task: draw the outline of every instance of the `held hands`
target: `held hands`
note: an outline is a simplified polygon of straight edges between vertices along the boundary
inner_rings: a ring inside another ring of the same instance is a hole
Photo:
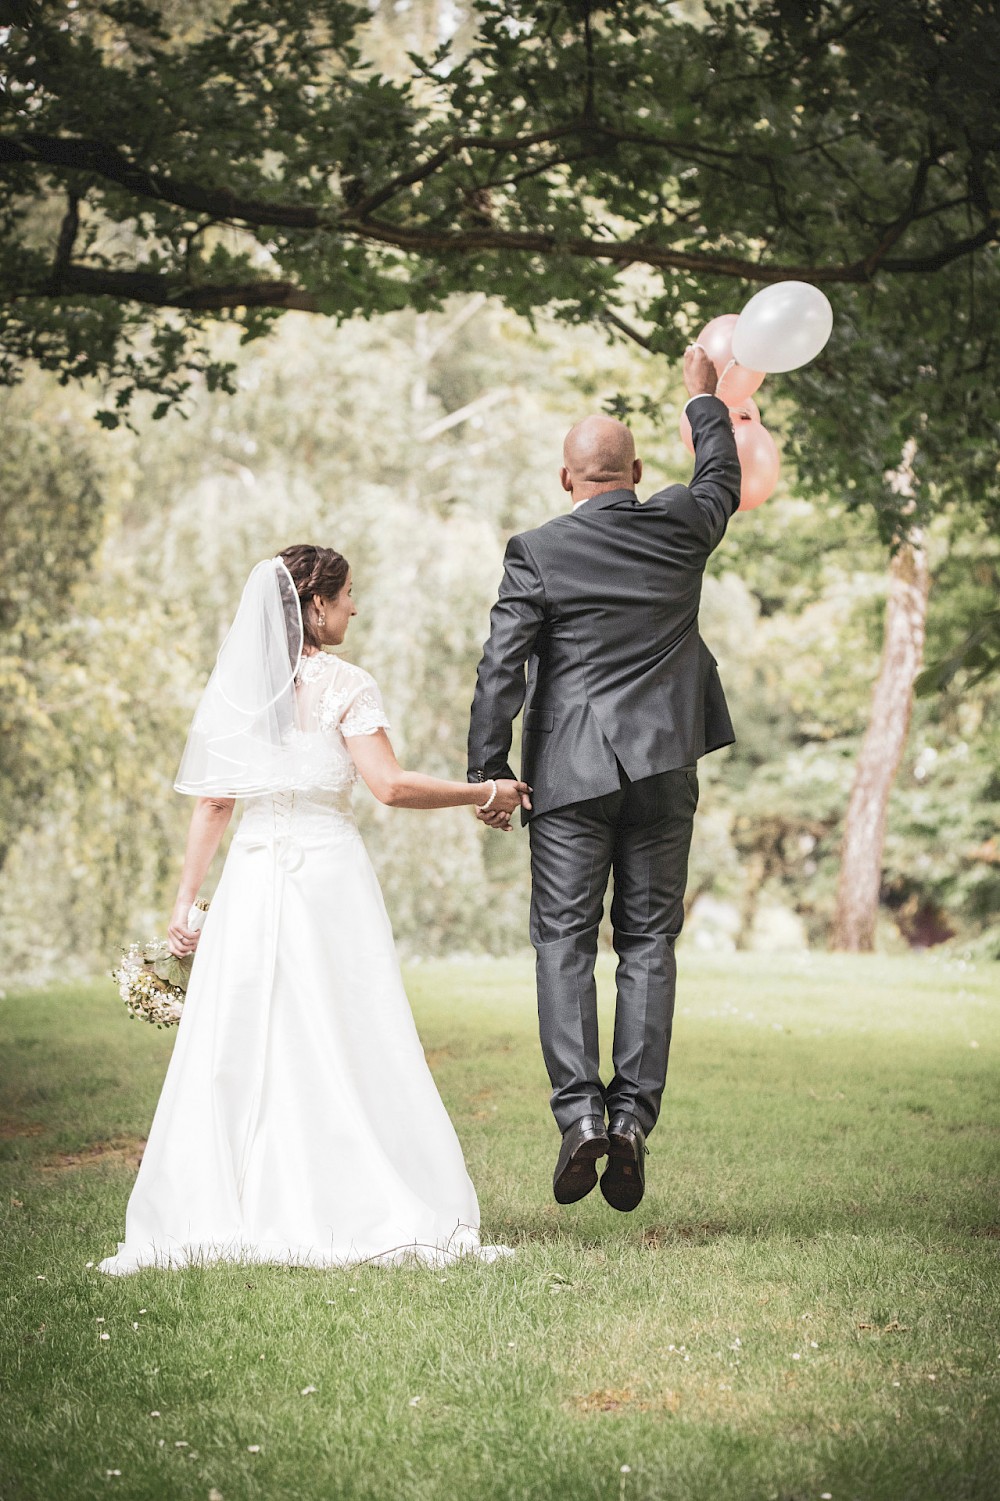
[[[167,940],[171,953],[179,958],[194,954],[200,935],[187,927],[187,918],[192,903],[178,900],[173,911],[167,930]]]
[[[498,778],[496,796],[489,810],[477,809],[476,815],[478,819],[489,827],[505,832],[511,832],[510,815],[519,808],[531,809],[530,793],[532,789],[525,783]]]

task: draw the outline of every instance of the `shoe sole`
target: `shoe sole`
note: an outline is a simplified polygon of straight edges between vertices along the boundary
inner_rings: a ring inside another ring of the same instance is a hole
[[[639,1205],[644,1195],[644,1183],[641,1177],[635,1149],[629,1139],[611,1135],[609,1139],[609,1163],[600,1181],[601,1191],[609,1205],[620,1212],[631,1212]]]
[[[607,1138],[596,1138],[581,1144],[553,1186],[554,1196],[558,1204],[568,1204],[577,1202],[591,1192],[598,1182],[596,1161],[609,1154],[609,1144]]]

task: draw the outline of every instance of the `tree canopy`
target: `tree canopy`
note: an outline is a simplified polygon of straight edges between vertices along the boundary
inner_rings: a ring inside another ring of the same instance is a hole
[[[102,377],[121,410],[139,387],[157,392],[164,412],[198,376],[226,386],[229,370],[203,335],[214,320],[236,320],[251,338],[288,308],[344,319],[401,308],[432,309],[457,291],[485,290],[522,314],[548,307],[570,321],[612,320],[654,349],[675,355],[702,318],[740,303],[755,285],[792,277],[823,285],[838,312],[838,337],[796,394],[811,427],[798,455],[829,480],[829,448],[814,421],[825,410],[841,450],[845,424],[865,419],[854,463],[832,465],[841,488],[863,483],[895,462],[922,413],[923,388],[949,383],[939,430],[952,433],[956,419],[973,437],[961,488],[995,499],[995,405],[978,391],[995,383],[996,244],[1000,230],[1000,102],[995,85],[1000,23],[994,6],[971,0],[726,0],[689,19],[659,0],[476,0],[461,34],[392,77],[365,60],[367,10],[342,0],[244,0],[199,18],[139,0],[61,0],[38,7],[19,0],[4,41],[0,219],[0,375],[10,381],[31,360],[69,377]]]

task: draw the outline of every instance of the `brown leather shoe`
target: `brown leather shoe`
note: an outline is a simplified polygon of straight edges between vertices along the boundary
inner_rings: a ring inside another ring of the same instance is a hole
[[[553,1180],[553,1190],[556,1201],[561,1204],[573,1203],[585,1197],[597,1183],[596,1160],[608,1154],[609,1140],[603,1116],[589,1115],[580,1118],[564,1133]]]
[[[646,1148],[645,1135],[637,1119],[631,1114],[621,1112],[612,1117],[608,1130],[609,1148],[609,1162],[601,1178],[601,1191],[607,1202],[614,1208],[622,1212],[629,1212],[635,1209],[643,1198]]]

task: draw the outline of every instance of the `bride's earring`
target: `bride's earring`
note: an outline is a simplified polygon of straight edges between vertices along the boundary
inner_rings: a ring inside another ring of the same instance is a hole
[[[325,614],[321,614],[317,613],[317,620],[318,628],[322,631],[325,627]]]

